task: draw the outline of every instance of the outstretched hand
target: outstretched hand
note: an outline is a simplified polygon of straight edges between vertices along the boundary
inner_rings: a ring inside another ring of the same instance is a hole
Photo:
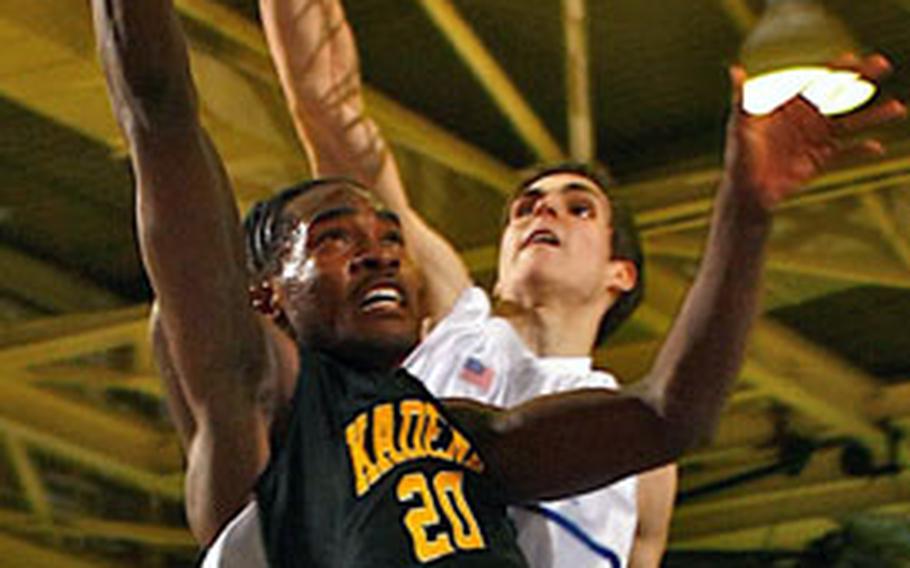
[[[725,170],[731,184],[739,191],[746,191],[764,209],[769,210],[836,163],[858,157],[883,155],[884,148],[878,140],[866,138],[856,138],[871,128],[895,121],[906,115],[906,106],[891,98],[850,114],[832,117],[822,115],[814,106],[801,96],[795,97],[768,115],[750,115],[742,108],[742,93],[747,73],[740,67],[732,67],[730,71],[733,93],[733,110],[728,125],[725,158]],[[861,60],[851,54],[835,62],[833,66],[858,73],[867,79],[876,82],[891,72],[891,64],[882,55],[872,55]]]

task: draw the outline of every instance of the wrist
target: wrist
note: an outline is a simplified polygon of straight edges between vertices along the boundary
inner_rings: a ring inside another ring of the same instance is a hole
[[[735,227],[737,233],[763,238],[769,233],[773,220],[772,206],[760,199],[766,192],[760,187],[752,186],[740,180],[735,183],[726,177],[721,185],[716,198],[714,208],[714,223]]]
[[[740,176],[734,176],[725,171],[721,181],[717,197],[717,203],[729,209],[731,213],[741,217],[746,221],[751,220],[758,222],[770,222],[776,202],[773,198],[773,192],[759,181],[752,179],[744,179]]]

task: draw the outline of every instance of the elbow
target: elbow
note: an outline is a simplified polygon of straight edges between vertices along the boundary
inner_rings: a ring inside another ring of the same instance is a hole
[[[708,428],[701,426],[703,425],[693,423],[691,419],[670,419],[666,421],[664,440],[665,438],[667,446],[666,451],[669,458],[674,461],[680,458],[683,454],[696,448],[702,444],[703,440],[707,438]]]
[[[669,460],[675,460],[685,453],[702,445],[710,436],[714,429],[715,418],[713,414],[701,411],[697,406],[658,395],[644,395],[641,400],[654,416],[656,426],[658,430],[656,438],[662,440],[662,451]]]

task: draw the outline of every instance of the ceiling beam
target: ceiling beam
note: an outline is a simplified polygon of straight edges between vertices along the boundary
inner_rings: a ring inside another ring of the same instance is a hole
[[[518,178],[518,173],[482,150],[453,135],[431,121],[408,109],[367,85],[363,85],[365,102],[370,113],[381,127],[385,136],[392,142],[446,166],[454,171],[482,182],[487,186],[507,195]],[[243,68],[259,80],[280,92],[266,44],[261,29],[237,13],[211,0],[178,0],[177,5],[183,14],[206,26],[217,34],[242,46],[248,53],[240,52]]]
[[[557,142],[553,139],[542,120],[538,117],[520,92],[471,27],[464,19],[450,0],[418,0],[430,18],[443,33],[493,99],[520,137],[541,161],[550,162],[563,160],[564,153]]]
[[[905,289],[910,287],[910,272],[900,266],[888,267],[856,261],[856,259],[841,259],[773,250],[773,243],[766,260],[766,269],[770,272],[776,272],[835,280],[860,285],[871,285],[886,286]],[[649,257],[674,258],[697,261],[703,256],[703,237],[674,234],[648,239],[645,246]]]
[[[0,93],[41,114],[66,125],[91,138],[112,146],[122,146],[121,138],[112,117],[109,102],[106,98],[101,75],[90,48],[92,35],[87,9],[87,3],[70,0],[48,0],[36,3],[29,0],[7,0],[0,14],[0,39],[7,48],[4,56],[0,58]],[[44,22],[43,30],[38,22]]]
[[[165,395],[159,377],[143,365],[137,372],[123,372],[100,366],[59,364],[48,367],[42,367],[40,371],[23,373],[22,380],[35,385],[58,388],[63,387],[70,388],[74,387],[89,392],[108,391],[130,392],[153,398],[160,399]]]
[[[563,0],[563,18],[566,49],[566,83],[569,142],[569,153],[572,160],[589,163],[596,154],[591,99],[588,29],[589,25],[586,7],[586,0]]]
[[[28,446],[57,457],[93,473],[98,477],[119,483],[127,487],[133,488],[177,502],[183,500],[183,474],[172,474],[160,475],[126,464],[108,455],[84,447],[77,442],[70,442],[39,431],[28,425],[0,417],[0,431],[17,437]]]
[[[90,353],[100,352],[116,347],[128,346],[147,341],[148,322],[147,318],[149,308],[146,304],[107,312],[82,314],[35,320],[3,330],[0,334],[0,380],[5,372],[43,364],[47,364]]]
[[[3,564],[5,568],[30,568],[41,567],[68,568],[103,568],[113,565],[96,559],[82,559],[75,557],[72,552],[59,552],[45,546],[33,543],[15,537],[0,533],[0,558],[3,558]]]
[[[0,245],[0,266],[5,267],[0,278],[0,288],[41,308],[53,312],[72,312],[114,308],[125,304],[122,299],[81,276],[33,258],[7,246]]]
[[[861,203],[892,250],[902,263],[909,279],[910,277],[910,244],[899,230],[897,222],[892,213],[888,211],[880,193],[868,193],[860,196]]]
[[[775,451],[780,429],[773,418],[766,413],[754,412],[728,412],[724,413],[708,445],[684,455],[680,461],[684,466],[715,467],[723,465],[739,465],[766,457],[766,450]]]
[[[381,128],[385,136],[391,141],[400,146],[445,166],[455,172],[481,182],[503,197],[509,197],[520,178],[520,173],[489,154],[457,137],[430,121],[405,108],[400,104],[374,90],[365,90],[364,94],[366,106]]]
[[[710,169],[697,172],[669,176],[649,182],[618,187],[617,191],[632,204],[641,233],[648,236],[684,231],[707,226],[713,201],[713,194],[721,175],[721,169]],[[782,203],[777,210],[786,210],[900,186],[910,183],[910,155],[906,146],[892,149],[893,158],[833,172],[820,177],[805,189]],[[673,199],[674,203],[667,203],[668,198]]]
[[[53,513],[44,484],[25,446],[15,435],[8,433],[4,438],[6,449],[21,489],[25,495],[26,500],[33,515],[41,522],[45,523],[50,521]]]
[[[80,516],[68,516],[50,525],[30,514],[6,509],[0,509],[0,528],[9,532],[21,535],[52,536],[69,538],[124,542],[173,550],[185,550],[192,554],[199,546],[186,528],[146,523],[129,522],[121,520],[111,520]]]
[[[684,464],[697,464],[702,465],[724,463],[743,464],[752,461],[765,459],[763,451],[776,448],[780,432],[773,414],[754,410],[731,410],[740,396],[738,391],[733,394],[731,402],[728,406],[709,445],[704,448],[689,453],[680,461]],[[896,428],[910,419],[910,383],[905,382],[877,390],[865,404],[857,400],[857,404],[872,423],[879,423],[889,420]],[[789,424],[786,415],[781,425],[785,427]]]
[[[172,473],[181,471],[182,454],[174,435],[87,405],[78,403],[38,388],[21,385],[7,374],[0,383],[0,416],[11,421],[28,424],[33,428],[62,441],[72,443],[136,468],[159,473]]]
[[[892,504],[910,501],[910,472],[877,478],[861,477],[853,478],[843,477],[835,460],[816,457],[800,477],[781,476],[765,481],[764,486],[751,484],[734,490],[726,496],[700,502],[695,502],[679,507],[674,514],[671,537],[676,542],[732,531],[815,517],[836,518]],[[805,483],[806,477],[815,480]]]
[[[839,529],[841,525],[835,520],[821,517],[785,522],[776,522],[767,525],[734,531],[721,532],[692,538],[675,538],[670,543],[670,549],[674,551],[728,551],[741,552],[745,550],[791,550],[795,551],[804,550],[808,543],[832,531]]]

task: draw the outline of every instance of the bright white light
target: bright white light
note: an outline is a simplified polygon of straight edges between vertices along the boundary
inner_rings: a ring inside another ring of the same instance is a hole
[[[820,67],[800,67],[767,73],[748,79],[744,86],[743,103],[744,109],[751,114],[758,115],[768,114],[802,92],[815,80],[828,73],[827,69]]]
[[[751,114],[760,115],[768,114],[794,97],[801,94],[825,115],[843,114],[857,108],[865,103],[874,95],[876,87],[856,73],[846,71],[832,70],[822,67],[801,67],[777,71],[750,78],[744,86],[743,105],[744,109]]]
[[[875,94],[876,89],[875,85],[864,79],[857,73],[845,71],[833,71],[815,80],[802,92],[803,96],[812,103],[824,115],[835,115],[849,112],[863,105]]]

